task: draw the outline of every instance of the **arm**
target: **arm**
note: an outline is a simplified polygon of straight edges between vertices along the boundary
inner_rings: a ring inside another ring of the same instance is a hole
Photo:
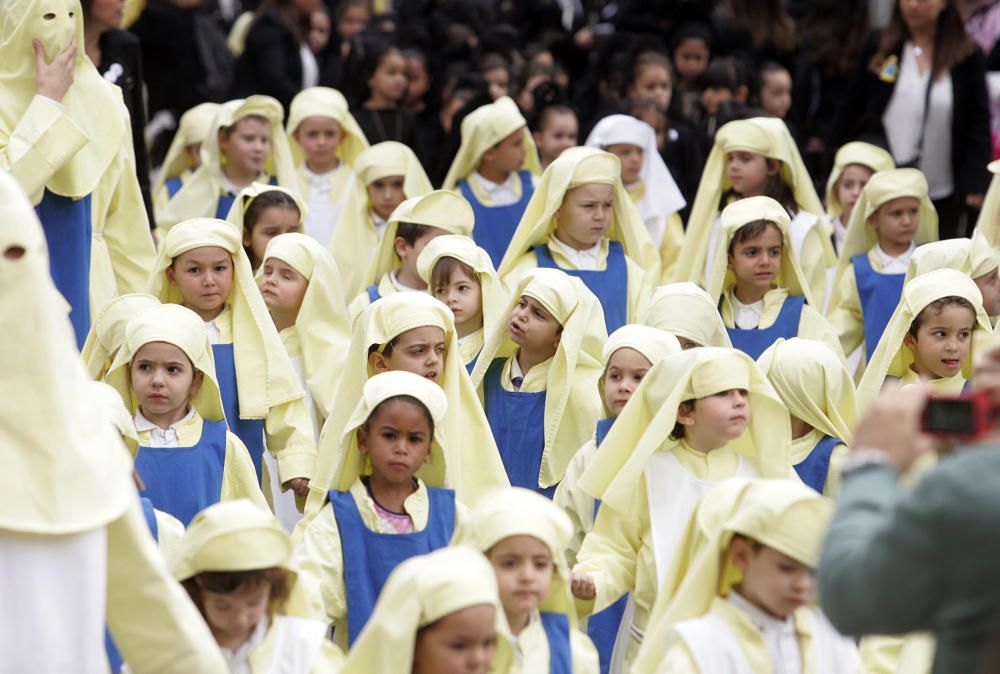
[[[278,462],[280,483],[284,486],[293,479],[302,478],[308,481],[312,476],[313,467],[316,457],[316,448],[311,421],[304,397],[270,407],[265,424],[265,433],[269,450]],[[299,496],[306,495],[304,491]]]
[[[323,507],[304,528],[293,553],[293,563],[300,572],[310,578],[311,582],[319,587],[325,617],[328,622],[342,621],[346,616],[346,593],[343,576],[343,558],[339,531],[332,507],[326,502]]]
[[[578,488],[577,481],[585,469],[588,457],[594,453],[595,449],[593,441],[585,445],[576,453],[568,466],[563,479],[558,486],[552,501],[566,513],[573,525],[573,534],[565,552],[568,565],[572,568],[578,562],[578,554],[585,537],[593,528],[594,499]]]

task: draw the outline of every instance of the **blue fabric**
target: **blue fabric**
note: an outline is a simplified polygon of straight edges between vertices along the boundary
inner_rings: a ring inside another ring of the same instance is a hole
[[[41,201],[35,209],[41,222],[47,243],[51,276],[56,287],[71,307],[70,317],[77,341],[78,348],[82,348],[90,328],[90,283],[92,232],[91,195],[76,200],[54,194],[46,189]]]
[[[567,616],[561,613],[541,613],[540,617],[548,642],[550,658],[549,674],[573,674],[569,624]]]
[[[597,422],[595,434],[596,444],[598,448],[600,447],[613,425],[616,418],[612,417],[610,418],[602,419]]]
[[[452,490],[428,488],[429,509],[427,526],[421,531],[407,534],[388,534],[372,531],[365,525],[352,495],[348,492],[330,491],[328,496],[339,529],[344,567],[344,581],[347,598],[348,643],[352,644],[368,620],[387,578],[397,565],[409,558],[448,546],[454,532],[455,520],[455,496]]]
[[[166,189],[169,198],[171,198],[180,190],[183,185],[182,179],[178,176],[166,180],[164,185]]]
[[[254,465],[259,483],[262,475],[262,459],[264,448],[264,419],[240,419],[238,393],[238,385],[235,368],[233,344],[212,344],[217,380],[220,389],[224,413],[230,429],[244,444],[248,450]]]
[[[378,283],[368,286],[366,290],[370,303],[374,303],[376,301],[381,297],[379,292]]]
[[[606,327],[608,334],[628,323],[628,277],[626,259],[622,243],[615,241],[610,241],[605,271],[579,270],[565,269],[557,265],[547,245],[534,247],[538,266],[544,268],[554,268],[559,269],[567,274],[581,279],[584,283],[599,300],[603,309]]]
[[[139,447],[135,462],[135,467],[147,487],[140,493],[149,499],[157,508],[174,516],[186,526],[197,513],[220,500],[226,450],[227,429],[225,421],[215,422],[204,420],[202,433],[198,442],[192,447],[161,448]]]
[[[807,457],[793,468],[804,483],[822,495],[827,479],[832,452],[838,444],[842,444],[842,440],[834,437],[826,436],[817,443],[817,444]]]
[[[155,510],[152,502],[149,498],[141,497],[140,500],[146,522],[151,532],[153,538],[158,541],[158,525],[155,516]]]
[[[229,193],[221,194],[217,203],[215,217],[223,220],[227,219],[228,214],[237,197],[237,195]],[[276,186],[278,183],[276,177],[272,176],[268,181],[268,185]]]
[[[798,332],[802,309],[806,298],[799,296],[788,296],[784,301],[781,309],[774,323],[770,327],[746,330],[737,328],[726,328],[734,348],[741,350],[755,360],[779,338],[789,339],[797,336]]]
[[[971,382],[970,380],[966,380],[961,390],[961,394],[963,395],[971,391]]]
[[[484,394],[486,415],[511,485],[533,490],[551,499],[554,495],[555,486],[543,489],[539,485],[539,476],[545,441],[544,436],[546,392],[532,392],[508,391],[501,384],[501,375],[506,359],[495,359],[488,369],[484,379]]]
[[[863,316],[866,359],[870,360],[893,313],[900,300],[906,274],[885,274],[875,271],[871,266],[866,253],[851,257]]]
[[[459,180],[457,184],[461,194],[472,206],[475,216],[475,224],[472,235],[476,244],[488,252],[495,267],[499,267],[522,216],[534,191],[533,181],[529,171],[520,171],[518,174],[521,180],[522,196],[519,202],[504,206],[487,206],[478,201],[466,179]]]

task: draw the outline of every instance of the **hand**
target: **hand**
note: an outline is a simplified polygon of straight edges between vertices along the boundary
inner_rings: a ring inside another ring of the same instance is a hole
[[[36,81],[39,94],[56,101],[61,101],[74,81],[74,72],[77,47],[75,37],[66,48],[54,58],[51,64],[46,62],[44,48],[38,40],[32,41],[36,57]]]
[[[858,425],[854,436],[853,447],[858,448],[875,449],[883,451],[900,472],[905,472],[919,456],[935,447],[934,439],[921,432],[921,416],[926,402],[927,392],[923,386],[912,386],[900,387],[894,383],[888,385],[870,405]]]
[[[303,478],[294,478],[284,483],[283,486],[293,491],[298,497],[307,497],[309,492],[309,479]]]
[[[574,34],[574,42],[579,48],[588,49],[594,45],[595,41],[595,37],[592,29],[588,27],[583,27]]]
[[[972,208],[977,209],[981,209],[983,204],[985,195],[983,194],[967,194],[965,200],[966,205]]]
[[[583,573],[571,572],[571,592],[575,598],[587,601],[592,600],[596,597],[596,588],[592,577],[588,574]]]

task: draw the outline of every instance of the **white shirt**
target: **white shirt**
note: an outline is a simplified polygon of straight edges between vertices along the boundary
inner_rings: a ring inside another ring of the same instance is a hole
[[[343,210],[347,189],[338,202],[333,202],[331,195],[332,180],[331,175],[338,171],[350,169],[342,164],[336,168],[324,173],[313,173],[307,166],[303,166],[302,170],[308,182],[308,214],[304,223],[305,232],[325,245],[329,244]]]
[[[246,186],[239,187],[234,184],[223,171],[220,174],[223,192],[223,194],[227,194],[238,195],[240,191],[246,187]],[[264,182],[265,173],[261,172],[252,182]]]
[[[843,247],[846,240],[847,232],[847,225],[843,222],[842,218],[839,216],[833,220],[834,236],[834,243],[836,251],[839,254]]]
[[[426,292],[426,289],[418,289],[407,286],[399,281],[397,271],[392,271],[390,274],[390,280],[397,291],[404,292]]]
[[[516,185],[520,182],[520,177],[517,172],[511,172],[505,182],[501,183],[495,183],[485,178],[477,171],[472,171],[471,177],[477,181],[479,185],[489,196],[494,207],[506,206],[518,203],[522,197],[516,190]]]
[[[515,378],[521,378],[523,384],[524,373],[522,371],[517,358],[517,353],[516,353],[510,357],[510,369],[509,367],[510,382],[512,387],[519,389],[514,383]]]
[[[387,228],[387,221],[379,216],[375,211],[371,211],[371,218],[377,234],[378,240],[381,241]]]
[[[205,324],[211,346],[212,345],[222,344],[222,340],[221,331],[216,322],[229,310],[229,306],[227,304],[216,318],[210,321],[206,321]]]
[[[916,247],[912,241],[910,246],[905,252],[898,256],[892,256],[886,253],[877,243],[875,247],[876,254],[881,264],[881,273],[886,274],[906,274],[909,262]]]
[[[770,654],[773,674],[802,674],[802,661],[794,624],[791,617],[782,620],[772,617],[734,591],[729,592],[727,601],[741,611],[760,632]]]
[[[162,428],[145,418],[141,411],[137,410],[133,419],[136,431],[141,433],[149,431],[151,434],[148,447],[159,448],[174,448],[180,446],[177,431],[177,427],[191,420],[195,413],[193,406],[182,419],[172,424],[166,429]]]
[[[590,249],[581,250],[575,249],[554,236],[549,239],[550,244],[554,244],[559,249],[561,253],[567,257],[578,270],[597,271],[600,260],[601,246],[601,240]]]
[[[764,307],[764,303],[763,299],[753,303],[747,304],[740,302],[734,293],[730,293],[730,298],[732,305],[735,326],[740,329],[746,330],[755,329],[759,327],[762,312]]]
[[[300,48],[300,58],[302,66],[302,89],[316,86],[319,81],[319,66],[315,56],[307,44],[303,44]]]
[[[249,656],[265,639],[268,629],[268,621],[266,615],[261,618],[249,639],[234,651],[223,647],[219,647],[229,669],[230,674],[251,674],[249,663]]]

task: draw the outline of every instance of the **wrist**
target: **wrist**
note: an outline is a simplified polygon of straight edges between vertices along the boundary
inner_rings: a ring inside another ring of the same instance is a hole
[[[853,449],[841,467],[841,473],[845,476],[849,474],[871,466],[888,466],[898,471],[898,468],[889,453],[881,449],[861,446]]]

